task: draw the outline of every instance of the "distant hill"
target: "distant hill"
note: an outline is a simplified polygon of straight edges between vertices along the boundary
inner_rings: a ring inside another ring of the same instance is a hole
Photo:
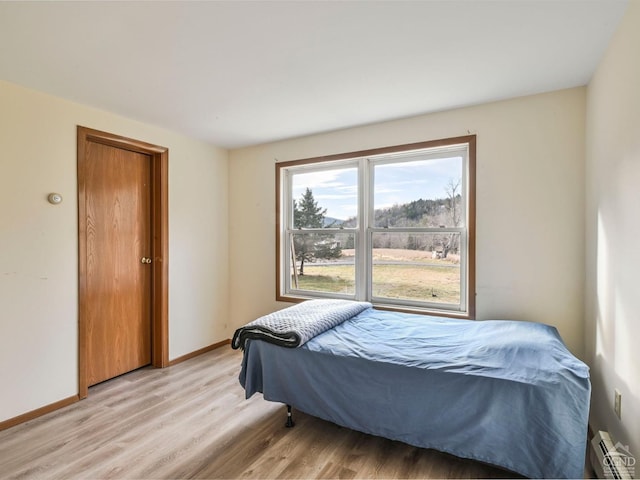
[[[338,228],[343,225],[345,221],[343,220],[331,217],[324,217],[323,220],[323,228],[331,227],[336,228]]]
[[[374,213],[375,223],[377,227],[439,227],[445,224],[451,224],[450,199],[442,198],[443,199],[427,200],[421,199],[400,205],[394,205],[388,208],[376,209]],[[354,227],[357,221],[353,217],[343,221],[331,219],[342,223],[336,224],[345,227]],[[461,196],[457,195],[455,203],[458,213],[460,210]]]

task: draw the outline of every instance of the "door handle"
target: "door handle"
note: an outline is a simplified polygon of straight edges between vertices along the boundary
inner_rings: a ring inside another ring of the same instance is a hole
[[[152,259],[147,257],[142,257],[141,259],[141,263],[146,264],[150,264],[152,263]]]

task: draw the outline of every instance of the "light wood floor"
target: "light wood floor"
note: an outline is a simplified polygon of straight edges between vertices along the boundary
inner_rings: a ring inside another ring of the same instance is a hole
[[[286,410],[283,405],[264,401],[260,394],[247,401],[237,379],[242,355],[225,346],[167,369],[144,368],[91,388],[87,399],[37,419],[0,432],[0,479],[86,479],[273,478],[508,478],[516,475],[486,465],[352,431],[295,411],[296,427],[285,429]]]

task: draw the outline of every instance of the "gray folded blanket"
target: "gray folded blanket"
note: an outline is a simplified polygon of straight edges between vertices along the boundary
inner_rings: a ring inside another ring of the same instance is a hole
[[[244,348],[247,339],[260,339],[278,345],[291,348],[299,347],[315,336],[326,331],[373,306],[368,302],[359,302],[348,300],[318,299],[316,300],[309,300],[259,318],[236,330],[233,337],[231,345],[233,349]]]

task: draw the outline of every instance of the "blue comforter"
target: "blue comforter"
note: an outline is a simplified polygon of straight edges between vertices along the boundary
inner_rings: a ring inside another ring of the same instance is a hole
[[[379,311],[371,308],[315,337],[298,349],[287,349],[261,341],[248,341],[240,377],[248,398],[256,392],[263,392],[265,399],[290,404],[307,413],[356,430],[497,465],[532,478],[579,478],[583,476],[590,392],[588,368],[567,350],[555,328],[537,323],[509,321],[470,321]]]

